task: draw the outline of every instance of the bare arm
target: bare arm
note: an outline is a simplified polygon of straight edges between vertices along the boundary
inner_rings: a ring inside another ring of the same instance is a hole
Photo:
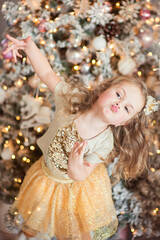
[[[68,168],[67,172],[70,178],[76,181],[82,181],[84,180],[91,174],[98,164],[92,164],[85,162],[83,158],[84,154],[84,152],[85,148],[87,144],[85,141],[82,143],[76,143],[71,152],[69,158],[68,164]]]
[[[40,50],[36,45],[31,39],[31,37],[27,37],[26,39],[18,40],[8,35],[6,37],[11,41],[14,43],[4,52],[12,51],[14,60],[17,61],[17,56],[19,57],[23,57],[19,54],[18,50],[20,49],[24,50],[24,51],[29,59],[33,68],[35,72],[38,76],[48,87],[51,91],[54,91],[55,87],[60,80],[61,80],[52,69],[48,61],[45,56],[44,56]]]

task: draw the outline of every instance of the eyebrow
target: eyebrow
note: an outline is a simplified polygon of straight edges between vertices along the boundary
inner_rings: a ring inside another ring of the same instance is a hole
[[[122,88],[120,88],[123,92],[124,95],[127,96],[126,91]],[[128,105],[131,107],[134,112],[134,106],[133,108],[132,104]]]

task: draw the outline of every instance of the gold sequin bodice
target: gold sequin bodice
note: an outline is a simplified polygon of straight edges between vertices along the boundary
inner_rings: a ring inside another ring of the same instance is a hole
[[[48,163],[50,163],[49,166],[50,169],[52,164],[52,171],[54,167],[55,169],[56,167],[56,171],[60,171],[64,173],[63,174],[67,175],[67,166],[70,152],[76,142],[82,142],[83,140],[79,135],[77,131],[74,123],[70,123],[70,124],[58,130],[54,137],[49,145],[48,150],[46,165],[47,167]]]

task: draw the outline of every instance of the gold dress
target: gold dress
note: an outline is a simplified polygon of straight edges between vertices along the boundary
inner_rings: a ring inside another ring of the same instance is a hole
[[[87,140],[88,144],[86,148],[84,157],[85,161],[92,163],[99,163],[89,177],[80,182],[70,179],[67,173],[67,167],[68,157],[75,142],[83,140],[78,133],[74,121],[75,116],[65,114],[65,111],[62,110],[67,103],[63,94],[61,93],[65,93],[68,87],[64,81],[60,81],[55,88],[55,103],[56,109],[54,117],[47,131],[37,142],[43,153],[42,157],[34,163],[28,171],[21,186],[20,191],[11,209],[11,213],[15,215],[16,222],[24,232],[34,236],[43,236],[43,239],[50,239],[54,237],[59,240],[86,240],[90,239],[99,240],[103,240],[113,235],[116,231],[118,223],[114,206],[112,199],[110,181],[106,168],[104,164],[104,160],[113,148],[113,137],[110,127],[94,138]]]

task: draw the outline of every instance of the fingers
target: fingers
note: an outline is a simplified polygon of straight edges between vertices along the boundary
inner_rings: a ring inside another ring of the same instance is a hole
[[[4,51],[2,52],[5,54],[13,50],[15,46],[14,45],[13,43],[10,47],[9,47]]]
[[[7,40],[8,39],[14,43],[18,42],[18,40],[12,37],[8,34],[6,36]]]
[[[17,62],[17,60],[16,51],[14,50],[12,51],[13,57],[15,62]]]
[[[72,152],[79,153],[79,154],[84,153],[84,151],[88,143],[85,141],[84,141],[80,143],[76,142],[72,150]]]

